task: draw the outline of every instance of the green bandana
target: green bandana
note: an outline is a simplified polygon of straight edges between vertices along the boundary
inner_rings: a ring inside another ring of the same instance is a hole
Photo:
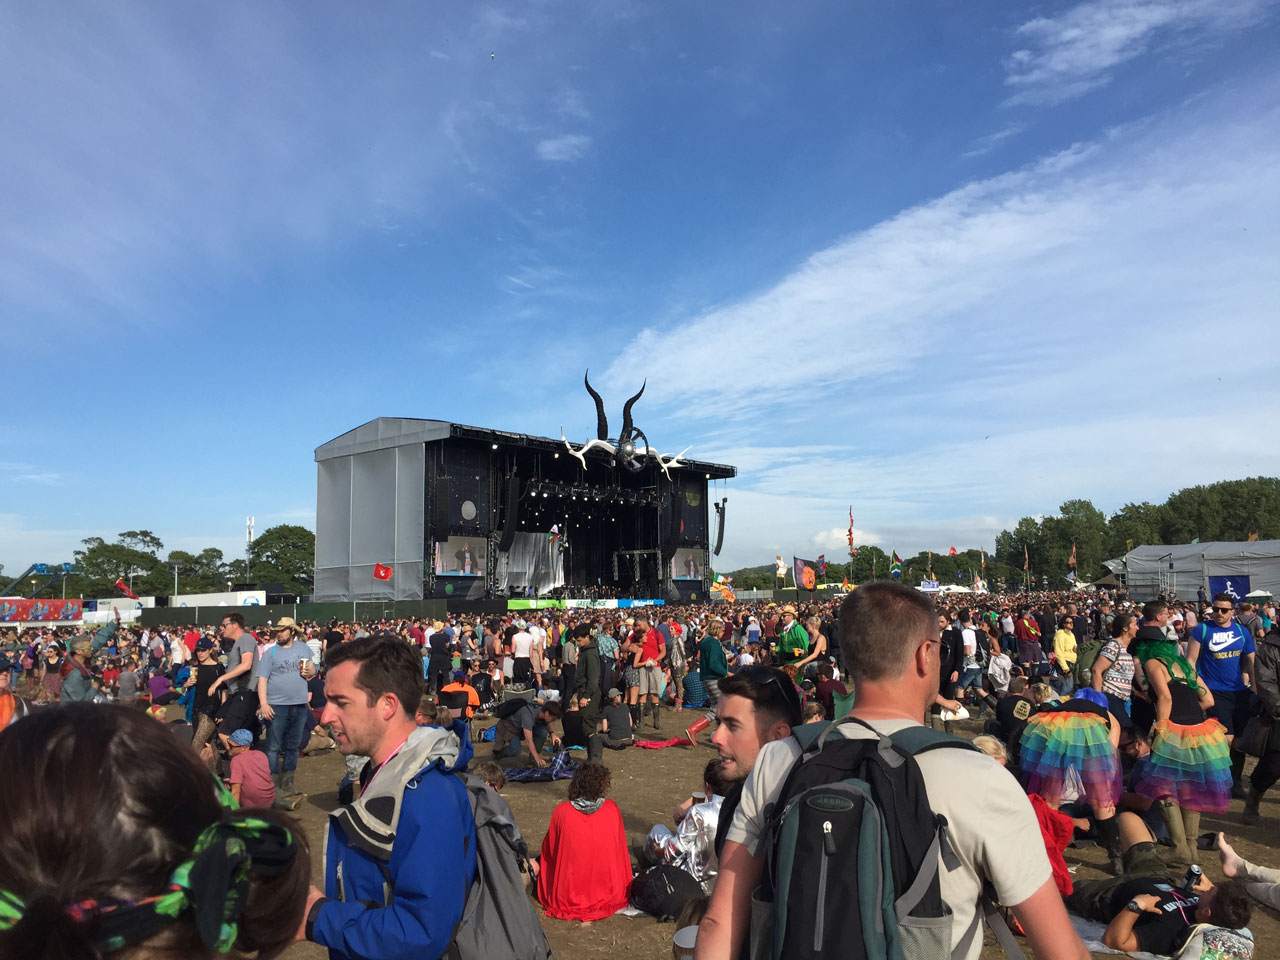
[[[239,935],[238,922],[248,896],[251,874],[269,877],[282,873],[296,856],[298,847],[289,831],[277,824],[239,811],[229,792],[218,782],[219,797],[225,808],[222,818],[204,829],[195,842],[191,857],[175,867],[164,892],[149,897],[115,901],[81,900],[62,907],[77,924],[97,919],[101,933],[97,944],[104,954],[148,939],[179,918],[189,914],[205,947],[225,954],[233,948]],[[0,931],[10,931],[20,924],[30,905],[12,892],[0,890]],[[44,890],[36,896],[51,896],[53,891]]]

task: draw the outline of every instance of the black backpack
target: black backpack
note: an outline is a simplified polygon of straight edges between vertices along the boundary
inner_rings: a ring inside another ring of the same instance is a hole
[[[632,906],[663,921],[677,919],[690,900],[703,895],[703,886],[688,872],[674,865],[660,864],[648,868],[633,877],[630,893],[630,901]]]
[[[769,813],[766,841],[766,863],[761,886],[752,896],[751,954],[752,960],[832,957],[883,960],[947,960],[951,954],[951,911],[939,893],[939,861],[952,870],[960,865],[947,840],[947,821],[932,811],[916,756],[937,748],[978,749],[969,742],[922,726],[909,727],[890,736],[850,739],[839,731],[844,722],[874,729],[854,717],[837,724],[806,724],[792,730],[802,749]],[[983,908],[989,922],[1010,957],[1023,956],[993,904],[984,898]]]

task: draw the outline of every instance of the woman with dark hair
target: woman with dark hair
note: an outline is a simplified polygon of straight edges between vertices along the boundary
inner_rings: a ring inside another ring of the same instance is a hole
[[[1130,711],[1130,702],[1133,692],[1133,682],[1137,667],[1129,648],[1137,633],[1138,625],[1135,617],[1128,613],[1119,613],[1111,622],[1110,630],[1112,639],[1101,647],[1091,668],[1090,677],[1091,688],[1121,702],[1126,713]]]
[[[587,763],[579,766],[569,784],[568,800],[555,807],[548,831],[541,848],[537,889],[538,899],[548,915],[559,919],[589,922],[609,916],[628,905],[632,872],[620,810],[614,802],[604,797],[611,784],[611,773],[604,765]]]
[[[0,859],[0,955],[7,960],[97,960],[101,958],[172,960],[255,953],[262,960],[277,956],[291,943],[302,922],[309,885],[310,859],[303,834],[289,818],[269,810],[240,811],[226,791],[166,727],[127,707],[71,704],[38,712],[13,725],[0,736],[0,769],[23,788],[0,791],[0,822],[5,823],[5,856]]]

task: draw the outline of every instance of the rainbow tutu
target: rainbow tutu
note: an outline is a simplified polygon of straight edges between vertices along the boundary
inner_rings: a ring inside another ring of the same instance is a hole
[[[1020,740],[1020,768],[1024,789],[1029,793],[1038,794],[1052,805],[1062,801],[1066,783],[1077,784],[1085,799],[1095,808],[1115,805],[1123,790],[1122,773],[1118,755],[1110,739],[1106,721],[1101,716],[1065,711],[1034,714],[1029,720]]]
[[[1166,720],[1156,724],[1151,745],[1151,754],[1139,770],[1134,787],[1135,792],[1157,801],[1172,801],[1182,808],[1203,813],[1220,813],[1228,810],[1232,784],[1231,765],[1224,727],[1217,720],[1210,718],[1196,725],[1179,725]]]

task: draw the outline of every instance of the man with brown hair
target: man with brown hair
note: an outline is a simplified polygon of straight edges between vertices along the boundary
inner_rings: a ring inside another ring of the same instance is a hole
[[[416,725],[413,717],[423,690],[420,658],[412,645],[389,637],[369,637],[345,643],[331,652],[326,677],[327,702],[321,720],[332,725],[340,753],[369,756],[359,800],[330,814],[325,863],[326,891],[312,888],[298,937],[328,947],[332,958],[362,957],[371,960],[408,960],[445,955],[459,923],[476,866],[475,820],[463,781],[453,773],[465,770],[474,753],[461,719],[450,728]]]

